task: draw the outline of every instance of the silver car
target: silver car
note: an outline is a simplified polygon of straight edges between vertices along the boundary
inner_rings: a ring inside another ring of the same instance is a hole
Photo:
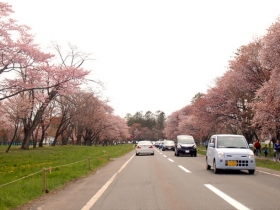
[[[175,144],[173,140],[164,140],[162,147],[162,151],[169,150],[170,150],[174,151],[175,149]]]
[[[212,166],[215,172],[213,173],[217,173],[221,170],[248,170],[250,174],[254,174],[256,165],[253,151],[250,148],[254,147],[252,144],[248,144],[244,136],[243,135],[221,134],[216,135],[212,135],[209,141],[206,156],[206,166],[207,170],[210,170]]]
[[[136,147],[136,156],[141,155],[139,154],[144,154],[148,155],[146,154],[154,155],[154,148],[152,143],[150,142],[152,141],[139,141]]]

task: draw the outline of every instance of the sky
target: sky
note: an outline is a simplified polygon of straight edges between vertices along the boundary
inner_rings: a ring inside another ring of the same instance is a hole
[[[148,111],[155,112],[159,110],[164,112],[168,116],[172,113],[190,104],[192,99],[198,92],[205,93],[215,84],[214,80],[222,75],[227,71],[228,61],[232,59],[237,49],[266,34],[266,30],[276,21],[280,14],[280,0],[274,0],[137,0],[16,0],[8,0],[14,11],[11,17],[20,23],[31,27],[31,33],[35,35],[35,40],[45,53],[53,41],[66,48],[67,43],[77,46],[81,51],[90,53],[92,60],[87,62],[84,67],[91,71],[90,79],[99,80],[104,84],[103,98],[109,98],[109,104],[114,110],[114,114],[125,117],[127,113],[134,114],[140,110],[144,114]]]

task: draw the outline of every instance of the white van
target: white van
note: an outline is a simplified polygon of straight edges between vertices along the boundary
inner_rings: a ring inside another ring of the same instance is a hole
[[[209,141],[206,156],[206,169],[209,170],[213,167],[214,173],[218,173],[221,170],[248,170],[250,174],[254,174],[256,165],[253,151],[250,148],[254,147],[252,144],[248,144],[244,136],[243,135],[221,134],[215,134],[217,135],[212,135]]]

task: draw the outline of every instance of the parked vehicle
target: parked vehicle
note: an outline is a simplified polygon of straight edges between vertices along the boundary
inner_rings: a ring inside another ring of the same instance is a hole
[[[248,144],[244,136],[243,135],[221,134],[215,134],[217,135],[212,135],[209,141],[206,156],[206,170],[210,170],[212,166],[215,174],[219,173],[222,170],[248,170],[250,174],[254,174],[256,165],[253,151],[250,148],[254,147],[252,144]]]
[[[176,140],[175,143],[175,153],[174,151],[175,156],[179,156],[181,154],[188,155],[196,157],[197,155],[197,147],[195,142],[193,136],[189,135],[178,135]]]
[[[162,151],[169,150],[170,150],[174,151],[175,149],[175,144],[173,140],[164,140],[162,147]]]
[[[146,154],[154,155],[154,148],[151,142],[152,141],[145,140],[143,141],[139,141],[136,147],[136,156],[144,154],[148,155]]]

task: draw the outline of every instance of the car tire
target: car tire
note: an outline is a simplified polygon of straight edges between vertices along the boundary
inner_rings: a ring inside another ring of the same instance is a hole
[[[197,157],[197,154],[196,153],[192,156]]]
[[[249,172],[249,174],[254,174],[255,172],[255,170],[248,170]]]
[[[209,164],[208,166],[207,159],[206,157],[206,169],[209,170],[211,169],[211,166]]]
[[[139,156],[138,152],[137,154],[136,152],[136,156]]]
[[[219,173],[219,169],[216,168],[216,161],[214,159],[213,165],[214,173],[217,174]]]

